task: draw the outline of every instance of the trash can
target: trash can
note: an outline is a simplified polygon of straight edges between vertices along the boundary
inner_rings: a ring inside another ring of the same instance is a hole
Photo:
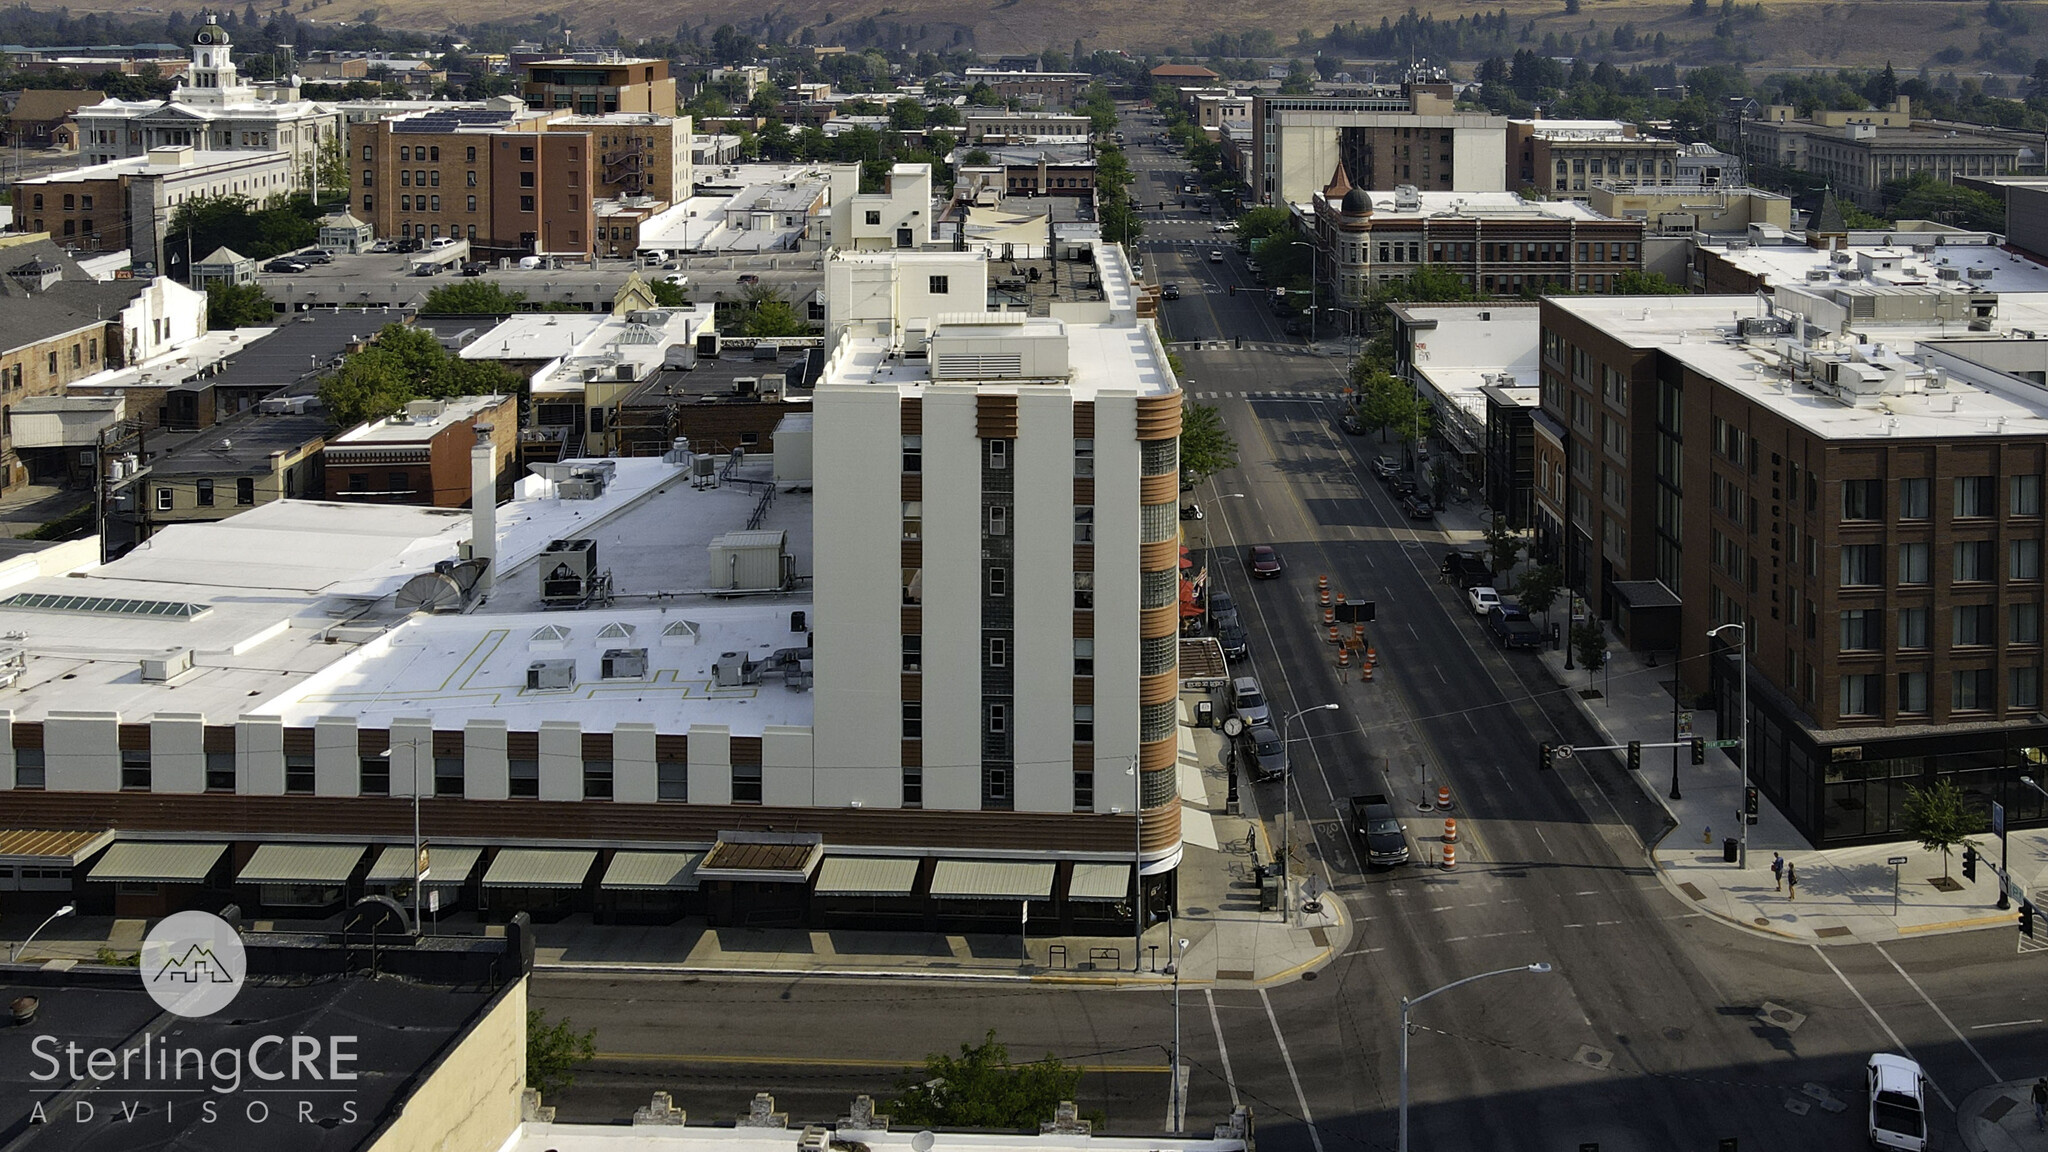
[[[1280,878],[1277,868],[1260,865],[1257,871],[1259,887],[1259,906],[1261,911],[1271,911],[1279,908],[1281,903],[1280,890]]]
[[[1733,837],[1723,839],[1723,850],[1724,862],[1733,863],[1738,862],[1740,841]]]
[[[1196,726],[1205,729],[1215,728],[1215,705],[1213,701],[1205,700],[1197,702],[1196,710]]]

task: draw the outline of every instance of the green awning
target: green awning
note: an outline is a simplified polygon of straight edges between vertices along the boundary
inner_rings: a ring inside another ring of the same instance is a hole
[[[828,856],[822,862],[814,892],[821,896],[900,896],[910,894],[914,889],[919,863],[918,859],[841,856]]]
[[[191,883],[204,881],[229,846],[224,843],[184,843],[122,842],[110,846],[88,876],[90,881],[113,882],[174,882]]]
[[[1129,892],[1130,864],[1079,863],[1074,866],[1068,890],[1069,899],[1091,901],[1116,901],[1124,899]]]
[[[465,883],[482,853],[479,847],[429,845],[429,876],[426,882],[430,885],[459,885]],[[410,884],[413,879],[413,851],[411,845],[397,845],[384,848],[365,879],[367,884]]]
[[[936,867],[931,887],[933,897],[976,899],[1049,899],[1056,865],[1046,863],[995,861],[961,861],[941,860]]]
[[[597,853],[593,850],[540,849],[508,849],[499,850],[486,874],[482,885],[494,888],[580,888],[594,865]]]
[[[702,852],[620,851],[614,855],[607,868],[601,886],[609,890],[650,890],[673,889],[695,890],[699,887],[696,871],[704,856]]]
[[[237,883],[346,883],[365,854],[367,845],[265,844],[259,846],[237,877]]]

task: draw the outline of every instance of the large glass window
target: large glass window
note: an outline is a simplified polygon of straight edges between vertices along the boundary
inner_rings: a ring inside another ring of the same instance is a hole
[[[1993,630],[1994,610],[1991,605],[1958,605],[1953,608],[1954,644],[1961,646],[1978,646],[1989,645],[1995,642]]]
[[[1928,611],[1925,607],[1900,608],[1897,614],[1898,632],[1897,643],[1901,649],[1922,649],[1928,647],[1927,632]]]
[[[1841,586],[1864,586],[1875,585],[1880,582],[1879,569],[1880,546],[1874,544],[1845,545],[1840,549],[1841,561]]]
[[[1842,481],[1842,519],[1856,521],[1883,519],[1882,481],[1873,479],[1860,479]]]
[[[1902,520],[1927,520],[1930,515],[1930,481],[1926,478],[1910,478],[1899,481],[1899,515]]]
[[[2038,604],[2026,603],[2011,605],[2008,610],[2009,618],[2008,642],[2017,645],[2030,645],[2040,643],[2040,608]]]
[[[1953,579],[1958,582],[1982,582],[1994,580],[1996,576],[1994,564],[1993,542],[1988,540],[1976,541],[1960,541],[1954,544],[1954,564]]]
[[[539,761],[534,758],[508,758],[508,793],[511,798],[537,798],[539,791]]]
[[[1923,671],[1910,671],[1898,673],[1898,710],[1903,713],[1923,713],[1927,711],[1927,674]]]
[[[2042,478],[2039,474],[2013,476],[2009,478],[2009,516],[2035,516],[2040,514]]]
[[[2036,581],[2040,579],[2040,541],[2035,538],[2009,541],[2009,579],[2016,581]]]
[[[1853,609],[1840,612],[1840,642],[1842,651],[1875,650],[1881,646],[1880,612],[1875,609]]]
[[[1954,516],[1958,518],[1973,517],[1986,517],[1994,514],[1995,491],[1993,487],[1993,476],[1966,476],[1954,478]]]
[[[1952,675],[1952,710],[1988,710],[1996,707],[1993,695],[1993,672],[1989,669],[1956,670]]]
[[[2008,695],[2007,706],[2011,708],[2037,707],[2039,703],[2038,669],[2031,666],[2009,668],[2008,673]]]
[[[687,763],[680,760],[665,759],[657,761],[657,800],[663,802],[688,802],[688,778]]]
[[[1898,580],[1900,584],[1925,584],[1930,582],[1930,560],[1931,546],[1926,542],[1907,542],[1897,546],[1899,562]]]
[[[1881,707],[1878,676],[1874,674],[1848,674],[1840,676],[1840,713],[1845,716],[1875,715]]]

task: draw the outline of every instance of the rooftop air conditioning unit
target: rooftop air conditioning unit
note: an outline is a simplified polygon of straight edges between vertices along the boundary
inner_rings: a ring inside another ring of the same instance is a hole
[[[593,539],[563,539],[550,542],[539,558],[540,586],[541,599],[546,606],[581,606],[587,601],[591,581],[597,569],[597,546]]]
[[[601,675],[603,680],[640,680],[646,678],[648,666],[648,652],[646,648],[612,649],[604,651],[601,660]]]
[[[1807,269],[1805,276],[1806,281],[1810,283],[1827,281],[1831,276],[1830,270],[1825,267]]]
[[[1995,267],[1971,267],[1965,271],[1965,275],[1970,281],[1981,282],[1990,280],[1994,278],[1996,271]]]
[[[602,494],[602,483],[586,477],[572,477],[557,484],[557,498],[564,500],[592,500]]]
[[[1953,267],[1942,267],[1935,270],[1940,281],[1957,282],[1961,280],[1961,270]]]
[[[733,385],[734,394],[740,396],[753,396],[759,392],[760,378],[756,376],[742,376],[734,378]]]
[[[754,663],[746,659],[745,653],[734,651],[722,652],[713,666],[714,682],[717,687],[736,687],[744,685],[754,678]]]
[[[177,648],[158,656],[143,658],[140,662],[140,676],[142,681],[148,683],[166,683],[193,667],[193,651],[189,648]]]
[[[566,691],[574,688],[576,681],[576,665],[573,659],[562,658],[534,661],[528,666],[526,678],[526,690],[531,691]]]

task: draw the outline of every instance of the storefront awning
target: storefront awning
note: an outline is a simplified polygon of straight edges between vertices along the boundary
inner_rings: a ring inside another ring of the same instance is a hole
[[[114,839],[115,833],[111,830],[0,829],[0,866],[21,865],[44,867],[71,867],[104,847]]]
[[[598,855],[593,850],[541,849],[501,849],[494,859],[483,881],[485,888],[581,888]]]
[[[703,852],[621,851],[614,855],[607,868],[601,886],[608,890],[659,890],[664,889],[695,890],[699,887],[696,872],[704,857]]]
[[[341,884],[348,880],[367,850],[366,845],[286,844],[260,845],[237,877],[237,883],[254,884],[320,883]]]
[[[1124,899],[1129,892],[1130,864],[1079,863],[1074,866],[1068,889],[1069,899],[1091,901],[1116,901]]]
[[[159,882],[192,883],[203,881],[227,850],[226,843],[181,843],[125,842],[110,846],[88,876],[90,881],[111,882]]]
[[[699,879],[765,883],[807,883],[823,857],[822,837],[813,833],[785,833],[728,831],[720,833],[717,842],[699,866]]]
[[[1048,863],[997,861],[961,861],[941,860],[936,867],[931,887],[933,897],[964,899],[1049,899],[1056,865]]]
[[[827,856],[821,865],[814,891],[819,896],[900,896],[910,894],[914,889],[919,863],[917,859],[840,856]]]
[[[482,853],[482,848],[463,846],[429,846],[428,877],[426,882],[430,885],[460,885],[467,881]],[[413,848],[409,845],[386,846],[372,866],[365,882],[369,884],[410,884],[414,876]]]

